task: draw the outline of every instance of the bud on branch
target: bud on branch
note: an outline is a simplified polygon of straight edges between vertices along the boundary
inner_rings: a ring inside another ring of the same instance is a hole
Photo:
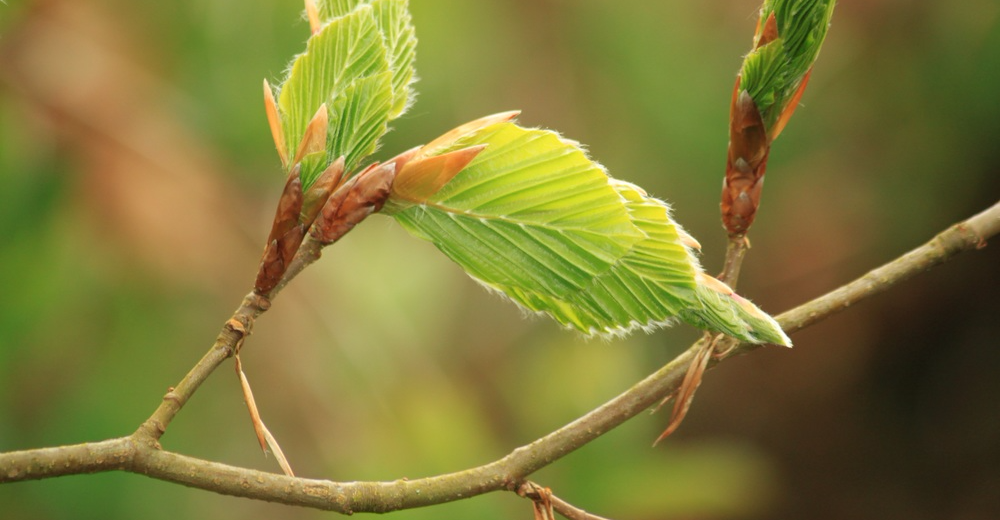
[[[825,38],[835,4],[835,0],[767,0],[762,7],[754,39],[754,49],[746,56],[735,86],[731,104],[730,141],[721,207],[723,222],[731,237],[743,236],[752,224],[758,207],[771,142],[781,133],[798,104],[810,77],[811,69]]]

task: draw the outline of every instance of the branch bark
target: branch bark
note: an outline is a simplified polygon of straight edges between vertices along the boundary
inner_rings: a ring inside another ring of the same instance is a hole
[[[341,482],[296,478],[206,461],[162,450],[156,440],[201,382],[222,362],[249,331],[254,319],[267,309],[267,299],[250,294],[224,328],[215,345],[142,426],[129,437],[71,446],[27,450],[0,454],[0,483],[49,478],[63,475],[123,470],[218,493],[340,512],[384,512],[439,504],[498,490],[517,491],[529,475],[586,444],[672,394],[680,384],[697,351],[703,347],[704,338],[656,372],[613,399],[563,427],[486,465],[434,477],[378,482]],[[787,332],[800,330],[961,253],[984,247],[988,239],[1000,233],[1000,201],[978,215],[953,226],[920,247],[846,285],[776,317]],[[728,355],[754,350],[760,346],[743,344]]]

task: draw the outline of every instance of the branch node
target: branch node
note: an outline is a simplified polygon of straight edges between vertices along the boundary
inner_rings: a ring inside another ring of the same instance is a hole
[[[259,313],[267,312],[271,306],[271,299],[266,295],[260,294],[256,292],[251,292],[247,298],[247,304]]]
[[[226,327],[231,331],[241,336],[247,336],[247,331],[245,325],[237,318],[233,317],[226,321]]]
[[[525,481],[518,487],[516,492],[520,496],[531,499],[533,503],[534,517],[537,520],[554,520],[553,502],[552,504],[553,495],[550,488],[540,486],[530,481]]]
[[[170,401],[175,403],[179,406],[184,405],[179,395],[175,392],[173,387],[169,387],[168,391],[163,397],[163,401]]]

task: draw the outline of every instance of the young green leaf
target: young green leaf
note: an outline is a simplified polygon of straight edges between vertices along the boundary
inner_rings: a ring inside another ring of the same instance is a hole
[[[433,194],[422,188],[395,189],[385,210],[416,236],[430,241],[479,282],[505,295],[527,309],[547,314],[562,324],[588,334],[620,334],[639,328],[650,330],[668,325],[677,317],[703,328],[722,331],[746,341],[790,344],[769,316],[703,273],[689,245],[696,242],[670,219],[669,207],[632,184],[612,179],[574,144],[549,131],[525,129],[511,123],[497,123],[473,132],[432,153],[448,154],[458,150],[475,150],[477,157]]]
[[[390,71],[360,79],[353,83],[337,96],[331,107],[333,125],[328,135],[327,149],[331,157],[344,156],[349,168],[355,166],[364,158],[376,150],[379,138],[387,132],[387,125],[393,100]]]
[[[295,59],[288,77],[281,87],[278,103],[282,116],[284,135],[290,151],[297,149],[309,122],[318,108],[325,103],[329,106],[361,78],[379,75],[389,71],[383,40],[370,7],[363,6],[348,14],[330,21],[308,40],[306,52]],[[330,126],[339,126],[341,122],[331,113]],[[307,188],[315,178],[304,178],[303,186]],[[351,170],[354,164],[348,162],[347,171]],[[346,155],[341,151],[333,157]]]
[[[510,123],[501,123],[487,128],[455,143],[452,150],[483,144],[488,145],[465,169],[430,198],[412,201],[394,193],[384,211],[394,215],[403,226],[416,235],[431,241],[476,279],[505,293],[519,303],[534,310],[546,310],[544,300],[564,299],[581,290],[598,274],[605,272],[644,235],[632,222],[620,197],[608,183],[606,174],[581,151],[552,132],[524,129]]]
[[[785,109],[794,109],[793,101],[798,102],[797,94],[818,55],[826,35],[835,5],[835,0],[766,0],[761,9],[759,26],[755,40],[754,50],[746,56],[740,74],[741,81],[739,89],[747,91],[756,104],[772,141],[776,136],[775,126]]]
[[[408,109],[413,100],[412,84],[416,79],[414,68],[417,41],[406,1],[394,0],[375,0],[371,2],[375,17],[383,36],[392,75],[392,83],[393,101],[389,119],[395,119]]]
[[[415,38],[406,0],[328,0],[306,5],[315,32],[307,41],[306,51],[293,61],[287,78],[279,87],[276,106],[270,98],[270,89],[266,87],[265,101],[276,144],[286,169],[292,168],[294,161],[286,163],[287,154],[298,150],[316,111],[325,104],[329,112],[326,145],[323,155],[303,154],[302,183],[306,190],[335,158],[344,156],[346,171],[351,172],[369,155],[377,149],[378,141],[388,129],[388,122],[402,114],[412,100],[411,84],[414,80]]]
[[[320,0],[317,5],[319,16],[321,23],[346,15],[361,6],[370,5],[374,10],[374,15],[380,31],[383,36],[390,68],[393,73],[392,87],[393,91],[393,108],[389,119],[394,119],[403,113],[412,101],[413,92],[410,86],[415,79],[414,68],[416,45],[415,32],[406,0]]]
[[[316,5],[320,20],[321,25],[335,18],[339,18],[348,14],[359,6],[370,4],[370,0],[317,0]]]

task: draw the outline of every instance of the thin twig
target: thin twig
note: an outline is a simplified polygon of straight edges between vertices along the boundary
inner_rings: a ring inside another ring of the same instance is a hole
[[[20,451],[0,454],[0,483],[47,478],[63,475],[115,470],[124,470],[219,493],[341,512],[383,512],[433,505],[503,489],[515,491],[527,476],[586,444],[646,409],[676,390],[702,343],[698,342],[665,366],[617,397],[567,425],[486,465],[440,476],[411,480],[402,479],[388,482],[337,482],[296,478],[215,463],[161,450],[153,443],[143,443],[142,428],[130,437],[80,445]],[[986,240],[1000,232],[1000,207],[998,203],[966,221],[951,227],[924,245],[840,288],[778,316],[778,321],[789,333],[801,329],[945,261],[961,252],[984,247]],[[191,372],[200,375],[213,369],[215,347]],[[183,390],[184,399],[176,401],[179,409],[197,386],[192,380]],[[744,352],[760,347],[756,345],[741,345],[738,350]]]
[[[233,315],[224,325],[212,347],[181,381],[176,387],[169,389],[158,408],[154,412],[136,431],[136,435],[155,444],[173,419],[198,388],[222,362],[234,353],[238,345],[250,334],[255,319],[270,307],[270,300],[251,292],[244,299]]]
[[[280,291],[303,270],[310,265],[318,260],[322,255],[322,249],[326,246],[315,239],[311,234],[307,234],[303,242],[278,285],[271,291],[270,296],[271,298]]]
[[[882,292],[902,281],[943,263],[960,252],[985,248],[987,240],[1000,233],[1000,201],[965,221],[952,226],[923,245],[872,271],[854,281],[782,314],[776,318],[786,333],[792,333],[831,315],[846,309],[861,300]],[[744,344],[742,351],[750,350]]]
[[[749,239],[744,235],[733,237],[729,237],[723,270],[718,279],[730,286],[732,289],[736,289],[736,285],[739,277],[742,264],[750,245],[749,244]]]

